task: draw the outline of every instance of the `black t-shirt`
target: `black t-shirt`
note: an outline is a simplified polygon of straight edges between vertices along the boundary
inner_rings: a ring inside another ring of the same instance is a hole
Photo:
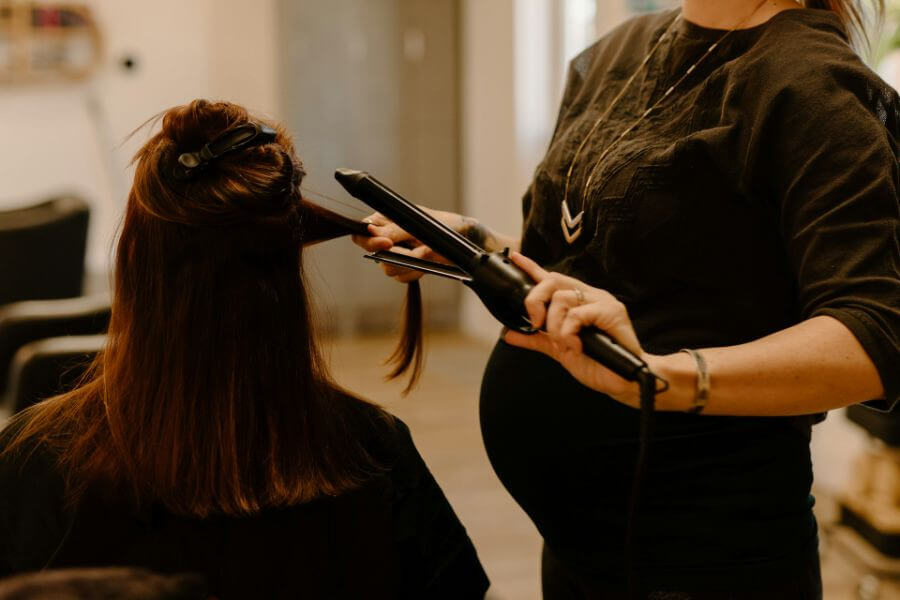
[[[44,568],[117,565],[143,567],[163,573],[195,572],[207,577],[210,593],[219,598],[274,598],[481,599],[489,583],[467,534],[416,449],[406,426],[397,419],[392,427],[382,420],[361,418],[359,428],[368,449],[388,470],[356,491],[287,508],[266,510],[253,516],[192,518],[174,515],[158,506],[136,511],[116,499],[89,492],[74,511],[65,507],[63,479],[48,451],[20,452],[0,459],[0,577]],[[9,431],[0,433],[0,450],[8,437]],[[372,410],[360,404],[360,411]]]
[[[870,71],[851,50],[838,19],[830,12],[806,9],[781,12],[763,25],[731,34],[664,103],[596,165],[596,159],[617,135],[673,84],[721,33],[681,21],[673,44],[664,44],[603,126],[591,136],[573,171],[568,201],[573,212],[585,208],[585,232],[572,246],[564,242],[560,224],[565,175],[577,147],[675,14],[665,13],[633,20],[573,60],[555,135],[523,203],[525,220],[522,251],[544,265],[610,291],[626,304],[643,345],[652,353],[668,353],[686,347],[726,346],[751,341],[815,315],[828,314],[844,322],[857,336],[879,369],[890,404],[900,399],[900,251],[898,247],[900,106],[897,93]],[[591,186],[582,197],[582,186],[593,171]]]
[[[666,92],[723,33],[681,21],[672,40],[664,43],[603,125],[590,137],[573,169],[568,200],[573,215],[584,208],[584,233],[571,245],[565,241],[560,222],[566,174],[579,145],[677,13],[668,12],[641,17],[626,23],[573,60],[553,140],[524,199],[523,252],[544,266],[610,291],[625,304],[645,350],[662,355],[686,348],[729,346],[752,341],[817,315],[831,315],[851,329],[875,364],[886,389],[885,408],[900,399],[900,220],[898,152],[900,105],[897,94],[866,67],[850,48],[844,29],[832,12],[805,9],[782,12],[763,25],[730,34],[666,101],[598,163],[614,138]],[[659,413],[642,518],[642,561],[663,586],[678,581],[681,589],[739,580],[753,586],[809,561],[816,537],[810,498],[809,419],[717,417]],[[534,520],[557,556],[610,578],[622,567],[623,522],[635,457],[638,413],[580,385],[550,359],[499,343],[489,363],[482,390],[482,418],[486,447],[500,477]]]

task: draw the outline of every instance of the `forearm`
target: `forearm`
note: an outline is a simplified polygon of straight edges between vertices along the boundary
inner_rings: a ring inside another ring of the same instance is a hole
[[[520,239],[495,232],[472,217],[461,216],[461,222],[457,230],[464,236],[485,250],[491,252],[497,252],[507,248],[514,251],[519,251],[520,247]]]
[[[785,416],[822,412],[881,397],[885,393],[875,367],[853,334],[838,320],[825,316],[819,316],[755,341],[737,346],[701,349],[711,377],[710,398],[704,414],[743,416]],[[693,401],[696,383],[696,366],[692,357],[684,352],[669,355],[649,357],[651,368],[670,381],[670,389],[656,397],[659,410],[687,411]]]

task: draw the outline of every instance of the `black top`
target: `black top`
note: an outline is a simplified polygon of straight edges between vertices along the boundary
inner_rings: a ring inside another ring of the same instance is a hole
[[[623,141],[598,165],[585,200],[585,232],[572,246],[565,243],[559,222],[565,175],[577,146],[676,13],[669,12],[632,20],[573,60],[555,135],[524,202],[523,252],[546,266],[610,291],[626,304],[642,343],[650,353],[669,353],[687,347],[727,346],[754,340],[815,315],[827,314],[840,320],[854,332],[879,369],[890,404],[900,399],[900,222],[898,148],[900,141],[900,103],[897,93],[870,71],[851,50],[838,18],[831,12],[805,9],[784,11],[758,27],[733,33],[661,107]],[[665,44],[599,132],[595,132],[582,153],[572,178],[568,201],[573,213],[582,207],[581,190],[598,157],[618,134],[685,72],[721,33],[682,21],[674,44]]]
[[[729,346],[752,341],[817,315],[830,315],[848,326],[874,361],[886,389],[886,407],[900,399],[900,219],[898,154],[900,99],[852,52],[840,21],[830,12],[803,9],[782,12],[765,24],[731,34],[669,99],[597,165],[612,140],[668,89],[723,32],[681,21],[675,39],[663,45],[610,116],[588,142],[574,169],[568,197],[573,215],[585,208],[583,235],[569,246],[560,224],[566,172],[579,144],[677,13],[670,11],[630,20],[573,60],[554,137],[524,199],[523,252],[544,266],[610,291],[625,304],[645,350],[662,355],[687,348]],[[815,549],[815,529],[810,507],[809,419],[713,417],[660,412],[642,516],[644,573],[666,586],[678,580],[678,588],[762,583],[809,560]],[[622,568],[623,523],[635,458],[638,413],[580,385],[550,359],[499,343],[489,363],[482,390],[482,418],[486,447],[500,477],[534,520],[557,556],[610,579]],[[593,180],[583,199],[581,191],[593,169]]]
[[[367,448],[389,471],[352,493],[246,517],[186,518],[155,507],[137,513],[115,499],[89,493],[74,511],[64,508],[63,482],[50,454],[40,449],[29,456],[23,452],[0,459],[0,577],[50,567],[127,565],[148,568],[161,573],[197,572],[207,577],[210,593],[218,598],[403,599],[482,599],[489,584],[466,532],[418,453],[405,425],[397,419],[394,426],[367,427],[359,433],[367,438]],[[0,450],[10,433],[0,434]]]

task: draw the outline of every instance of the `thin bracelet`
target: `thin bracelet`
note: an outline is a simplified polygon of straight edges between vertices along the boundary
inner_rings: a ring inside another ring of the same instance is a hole
[[[697,368],[697,384],[693,403],[688,412],[694,414],[701,413],[706,407],[709,399],[710,385],[710,379],[706,361],[703,356],[699,351],[692,349],[683,349],[679,351],[689,354],[695,361]]]

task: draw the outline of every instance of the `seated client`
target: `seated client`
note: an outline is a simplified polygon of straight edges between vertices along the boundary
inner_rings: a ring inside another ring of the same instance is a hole
[[[140,150],[117,249],[113,307],[107,345],[77,390],[45,401],[17,415],[0,435],[0,577],[44,568],[114,566],[140,567],[163,573],[199,572],[216,598],[482,598],[489,585],[469,538],[416,450],[404,424],[376,406],[339,389],[329,377],[316,344],[302,275],[301,247],[312,223],[298,189],[303,172],[291,141],[282,128],[253,118],[240,106],[199,100],[164,113],[161,130]]]

